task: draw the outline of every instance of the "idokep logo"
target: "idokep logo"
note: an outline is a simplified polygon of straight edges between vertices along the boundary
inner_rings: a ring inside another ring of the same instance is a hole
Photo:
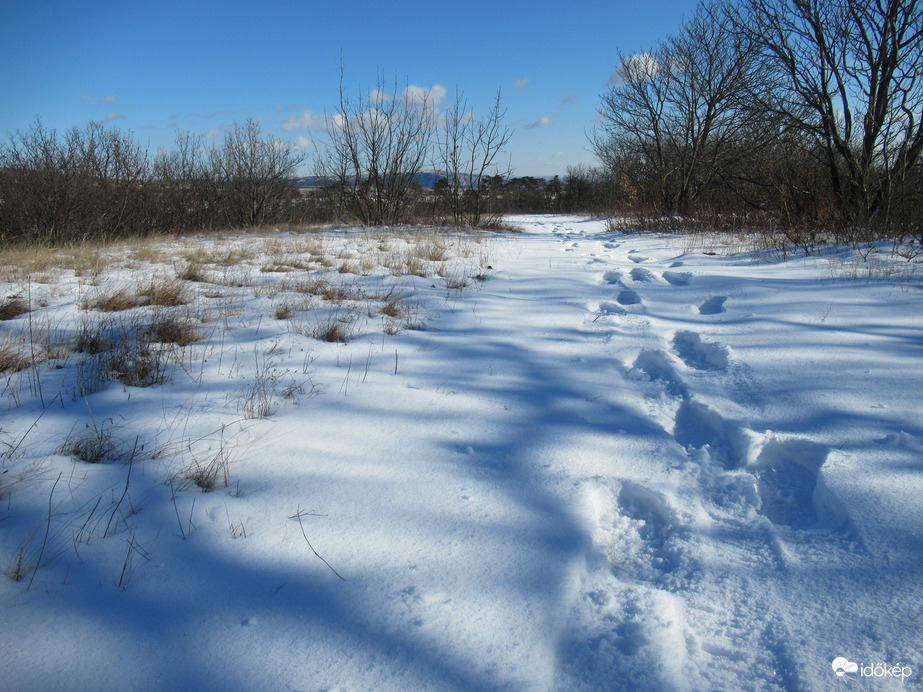
[[[858,673],[860,677],[891,677],[900,678],[902,681],[913,674],[912,668],[909,666],[890,665],[885,663],[880,663],[873,665],[860,665],[844,657],[838,657],[833,660],[831,665],[834,672],[837,677],[843,677],[849,674],[853,674]]]
[[[850,661],[844,657],[836,657],[832,663],[832,667],[835,673],[838,677],[842,677],[848,673],[855,673],[859,671],[858,664]]]

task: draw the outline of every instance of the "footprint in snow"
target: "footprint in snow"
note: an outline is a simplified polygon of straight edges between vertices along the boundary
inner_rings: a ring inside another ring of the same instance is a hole
[[[688,286],[693,274],[689,272],[684,272],[664,271],[662,275],[663,279],[673,286]]]
[[[688,397],[688,390],[667,356],[663,352],[656,350],[643,349],[636,358],[629,375],[636,378],[639,373],[652,382],[658,383],[661,388],[673,396],[682,397]]]
[[[622,278],[620,271],[611,270],[607,271],[603,274],[603,283],[613,285],[617,285],[621,284]]]
[[[832,496],[827,493],[818,493],[818,477],[829,452],[825,446],[802,439],[780,440],[773,439],[764,445],[751,469],[756,477],[758,491],[761,503],[760,512],[774,524],[796,528],[808,528],[821,523],[842,523],[840,513]]]
[[[705,301],[699,308],[700,314],[707,315],[713,315],[721,313],[725,311],[724,304],[727,300],[727,296],[715,296]]]
[[[650,260],[648,259],[650,258],[636,255],[634,256],[630,256],[629,259],[633,262],[639,264]]]
[[[608,315],[625,315],[626,311],[615,303],[609,302],[601,302],[598,307],[597,314],[605,316]]]
[[[616,299],[619,304],[624,305],[637,305],[642,302],[639,294],[632,290],[625,290],[620,292]]]
[[[727,368],[729,358],[727,348],[722,344],[703,341],[698,333],[691,331],[678,331],[672,341],[674,351],[688,367],[698,370],[723,370]]]
[[[654,275],[648,270],[644,268],[640,267],[636,267],[629,273],[632,279],[637,282],[648,282],[654,279]]]
[[[705,404],[686,398],[677,409],[674,422],[673,438],[690,453],[694,450],[705,450],[709,459],[717,463],[726,470],[733,470],[741,465],[746,446],[746,434],[740,424],[726,419]]]
[[[681,588],[692,569],[681,547],[683,535],[687,532],[664,495],[634,482],[624,481],[617,497],[618,513],[629,521],[619,526],[622,530],[610,557],[613,573],[617,576],[625,575],[657,584],[666,588]]]

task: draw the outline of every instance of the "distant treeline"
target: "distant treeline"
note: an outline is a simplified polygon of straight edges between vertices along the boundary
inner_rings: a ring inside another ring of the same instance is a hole
[[[263,135],[255,121],[231,127],[219,144],[209,146],[201,136],[180,133],[173,147],[151,156],[129,134],[94,122],[59,133],[36,122],[28,131],[16,133],[0,150],[0,242],[57,245],[88,240],[110,240],[161,233],[183,234],[211,230],[265,226],[271,224],[304,224],[365,221],[351,206],[341,180],[302,189],[297,184],[296,171],[306,158],[290,144]],[[468,199],[476,194],[470,183],[453,184],[447,175],[427,176],[435,182],[432,188],[424,188],[419,181],[427,177],[409,177],[398,210],[387,221],[395,223],[455,223],[457,209],[466,210],[476,203],[481,211],[480,225],[490,225],[501,213],[603,210],[608,206],[593,171],[574,171],[562,180],[482,175],[475,203]],[[363,190],[372,187],[368,175],[358,184]],[[457,219],[463,224],[469,221],[462,212]]]
[[[109,240],[164,232],[185,233],[209,229],[257,226],[298,216],[299,195],[289,181],[303,158],[292,146],[262,136],[254,120],[229,129],[220,145],[208,147],[200,136],[180,134],[173,149],[151,156],[125,133],[95,122],[60,134],[36,122],[28,131],[16,133],[0,151],[0,239],[4,244],[23,242],[55,245],[84,240]]]

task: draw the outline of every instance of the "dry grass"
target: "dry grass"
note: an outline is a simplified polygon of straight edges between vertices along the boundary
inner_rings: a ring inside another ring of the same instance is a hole
[[[18,340],[8,334],[0,338],[0,374],[5,374],[18,372],[27,369],[30,364],[30,359],[23,353],[23,344]]]
[[[149,325],[146,331],[146,335],[149,340],[154,342],[175,344],[182,347],[198,342],[204,337],[199,323],[190,317],[174,315],[160,315]]]
[[[55,452],[60,455],[73,457],[87,463],[96,463],[115,460],[120,456],[118,443],[113,437],[112,431],[113,423],[111,419],[106,419],[100,425],[94,421],[86,425],[84,429],[78,432],[73,432]]]
[[[330,343],[348,343],[355,333],[354,327],[357,315],[349,311],[344,312],[338,310],[331,313],[325,318],[319,319],[311,332],[312,336],[319,340]]]
[[[145,286],[138,290],[136,295],[141,298],[143,303],[156,306],[171,307],[185,305],[190,301],[185,284],[179,279],[160,278],[152,280]]]
[[[388,299],[380,309],[380,314],[393,318],[399,318],[404,314],[405,308],[403,301],[403,295],[399,294],[395,294]]]
[[[117,350],[109,352],[108,364],[110,375],[108,379],[117,379],[125,385],[144,388],[163,383],[166,379],[169,369],[168,354],[165,350],[155,348],[149,344],[139,344],[132,346],[124,341]]]
[[[102,312],[119,312],[129,310],[137,306],[138,302],[136,296],[123,287],[110,293],[103,293],[87,299],[82,303],[82,308],[86,310],[96,310]]]
[[[178,279],[185,281],[200,283],[208,283],[209,279],[203,262],[198,262],[187,258],[182,262],[175,269]]]
[[[79,327],[74,345],[74,350],[79,353],[94,355],[104,352],[111,348],[112,340],[104,323],[99,321],[92,323],[88,320],[84,319]]]
[[[27,313],[31,311],[29,305],[20,297],[16,296],[7,299],[0,303],[0,321],[8,321]]]

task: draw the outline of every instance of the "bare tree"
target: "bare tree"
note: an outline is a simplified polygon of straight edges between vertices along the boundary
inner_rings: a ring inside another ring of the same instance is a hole
[[[498,175],[505,176],[509,174],[509,166],[503,171],[497,170],[497,160],[512,137],[513,131],[504,125],[505,111],[502,106],[501,94],[499,90],[489,112],[481,120],[476,120],[474,114],[468,107],[467,100],[457,91],[454,106],[443,114],[436,150],[437,164],[448,176],[448,194],[453,221],[456,225],[469,224],[476,227],[482,224],[491,187],[486,184],[487,178]]]
[[[282,207],[294,193],[291,183],[297,168],[307,158],[304,154],[297,151],[293,144],[270,138],[263,138],[258,123],[251,119],[242,125],[235,124],[225,135],[223,147],[211,150],[212,168],[219,193],[219,202],[227,224],[231,226],[258,226],[278,218],[282,212]]]
[[[882,211],[889,212],[889,196],[904,184],[920,159],[923,143],[923,5],[916,0],[749,0],[743,28],[758,47],[778,76],[775,85],[760,102],[760,107],[777,111],[794,127],[810,135],[823,153],[829,178],[847,225],[873,221]]]
[[[212,226],[217,220],[215,213],[217,206],[217,186],[211,163],[209,150],[201,134],[177,133],[173,149],[159,151],[153,164],[154,178],[160,193],[159,216],[163,230],[175,232],[195,231]]]
[[[93,121],[82,128],[72,127],[62,137],[37,121],[29,131],[16,133],[0,151],[0,167],[5,169],[1,194],[4,203],[0,223],[2,240],[22,240],[45,243],[60,243],[85,238],[113,238],[131,233],[142,234],[150,231],[152,226],[143,182],[149,175],[148,155],[128,135]]]
[[[647,204],[662,212],[687,213],[695,202],[716,182],[735,157],[743,155],[739,147],[730,145],[739,141],[741,133],[751,129],[745,97],[749,92],[754,73],[753,56],[748,35],[733,31],[732,13],[723,2],[700,6],[696,14],[677,35],[668,38],[651,51],[632,55],[619,54],[619,68],[599,110],[603,121],[592,140],[597,155],[616,176],[626,176],[642,193]]]
[[[326,148],[317,160],[318,174],[327,179],[340,197],[342,205],[366,225],[391,225],[403,221],[412,197],[413,183],[426,161],[433,128],[433,111],[428,92],[407,87],[400,93],[396,86],[389,92],[383,79],[379,77],[376,88],[353,99],[346,92],[341,68],[338,112],[326,120]]]

